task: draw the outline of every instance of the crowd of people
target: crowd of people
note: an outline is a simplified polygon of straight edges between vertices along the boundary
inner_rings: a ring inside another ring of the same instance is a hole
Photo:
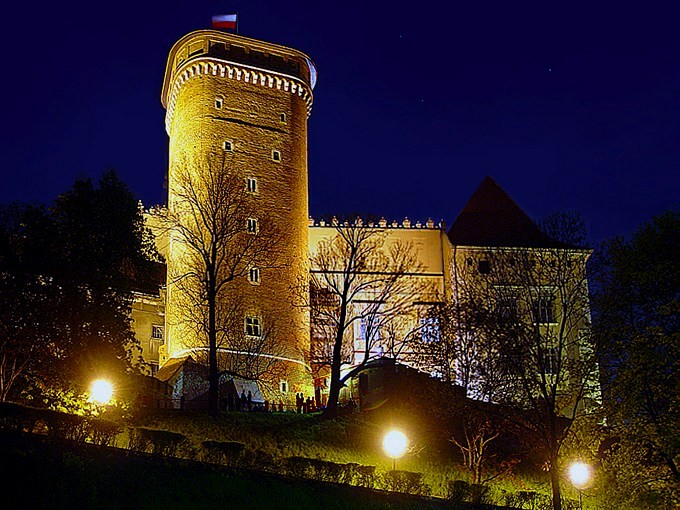
[[[296,410],[298,414],[306,414],[318,411],[317,410],[317,406],[315,400],[311,397],[305,398],[303,393],[296,393]]]
[[[294,410],[299,414],[306,414],[316,412],[322,410],[317,405],[315,399],[311,397],[305,397],[303,393],[296,393],[296,402],[295,407],[285,405],[281,399],[277,402],[271,402],[266,399],[262,402],[253,402],[253,397],[250,391],[246,393],[244,389],[241,394],[229,392],[223,402],[223,408],[229,411],[246,412],[281,412]]]
[[[251,411],[255,410],[256,405],[253,404],[251,391],[248,391],[247,396],[245,392],[246,391],[242,391],[240,396],[231,392],[227,392],[226,405],[226,409],[229,411]]]

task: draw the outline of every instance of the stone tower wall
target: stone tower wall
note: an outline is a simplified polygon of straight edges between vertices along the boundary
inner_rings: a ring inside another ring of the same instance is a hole
[[[245,182],[248,177],[257,179],[257,192],[251,196],[259,221],[270,221],[283,236],[281,268],[261,270],[261,283],[255,286],[243,278],[230,282],[229,295],[243,304],[247,314],[261,316],[265,330],[272,326],[272,331],[285,345],[283,356],[291,359],[284,374],[277,374],[274,383],[278,387],[279,379],[286,380],[290,392],[309,390],[310,377],[305,366],[309,345],[308,314],[300,307],[295,306],[295,291],[308,275],[308,257],[307,120],[311,107],[310,61],[297,51],[229,34],[211,31],[200,31],[187,35],[172,48],[166,72],[163,101],[167,109],[166,126],[170,139],[168,184],[169,206],[172,210],[179,166],[191,161],[201,165],[210,158],[224,159],[226,167]],[[184,306],[169,278],[167,312],[167,357],[177,356],[200,343],[189,330],[172,318],[181,316],[177,307]],[[182,269],[176,267],[177,255],[182,246],[171,236],[167,263],[169,275]],[[279,68],[292,72],[297,70],[298,77],[280,72]],[[273,151],[279,151],[280,161],[274,160]],[[231,150],[224,150],[225,141],[231,142]]]

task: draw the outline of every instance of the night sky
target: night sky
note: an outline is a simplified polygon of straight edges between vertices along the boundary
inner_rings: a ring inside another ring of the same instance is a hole
[[[418,2],[245,1],[215,2],[180,1],[122,2],[14,2],[3,8],[0,36],[3,56],[0,201],[50,201],[80,176],[97,177],[113,166],[147,206],[163,202],[168,142],[160,98],[165,62],[172,44],[187,32],[210,27],[210,15],[239,12],[240,34],[300,49],[315,61],[319,74],[309,126],[310,214],[361,212],[414,220],[443,219],[450,224],[486,174],[491,176],[535,219],[556,210],[577,209],[589,220],[592,242],[633,231],[636,226],[678,202],[680,155],[680,34],[675,13],[638,2],[638,10],[616,1],[604,7],[568,2],[542,2],[542,7],[523,2],[470,2],[422,0]]]

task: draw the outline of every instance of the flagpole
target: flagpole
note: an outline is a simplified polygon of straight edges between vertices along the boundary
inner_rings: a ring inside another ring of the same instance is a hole
[[[236,13],[236,34],[239,35],[239,21],[238,10]]]

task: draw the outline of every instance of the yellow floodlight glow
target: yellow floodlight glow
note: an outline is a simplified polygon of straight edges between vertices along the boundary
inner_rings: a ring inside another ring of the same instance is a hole
[[[588,483],[591,477],[591,470],[590,466],[582,462],[576,462],[570,466],[569,471],[569,476],[573,484],[578,488],[582,487]]]
[[[394,459],[396,459],[404,455],[408,446],[408,438],[400,431],[396,430],[392,430],[386,434],[383,440],[383,449],[388,456]]]
[[[102,405],[106,405],[110,402],[113,395],[113,387],[111,383],[103,379],[98,379],[93,382],[91,388],[91,399],[94,403]]]

